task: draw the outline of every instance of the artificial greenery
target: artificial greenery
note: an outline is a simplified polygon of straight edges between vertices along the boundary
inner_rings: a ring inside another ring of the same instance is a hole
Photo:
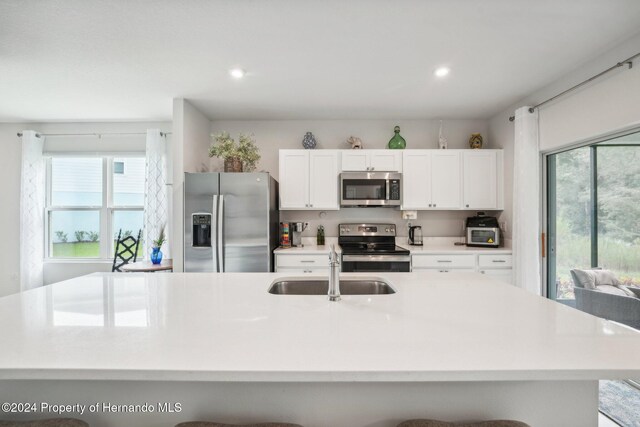
[[[163,225],[160,230],[160,232],[157,239],[153,240],[153,246],[159,248],[161,248],[164,243],[166,240],[165,232],[165,228]]]
[[[212,136],[215,142],[210,146],[209,153],[209,157],[218,157],[224,159],[239,159],[243,164],[243,171],[250,172],[256,169],[257,164],[261,157],[253,135],[247,135],[240,132],[237,144],[227,131],[222,133]]]

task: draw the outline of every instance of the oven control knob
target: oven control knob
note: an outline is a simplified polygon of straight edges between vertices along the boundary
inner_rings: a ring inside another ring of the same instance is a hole
[[[390,230],[391,229],[387,228],[386,227],[385,232],[390,232]]]

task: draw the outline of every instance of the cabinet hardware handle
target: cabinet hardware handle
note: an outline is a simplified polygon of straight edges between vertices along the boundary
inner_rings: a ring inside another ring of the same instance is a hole
[[[469,204],[466,204],[467,209],[469,206]]]
[[[433,207],[436,207],[438,205],[434,204],[433,203]]]
[[[453,261],[451,260],[437,260],[437,262],[442,263],[450,263]]]
[[[504,263],[507,261],[505,260],[492,260],[493,263]]]
[[[302,260],[299,262],[304,263],[315,263],[315,260]]]
[[[375,168],[373,167],[371,167],[371,170],[375,170]]]
[[[439,270],[439,272],[443,273],[447,273],[450,271],[446,270]]]
[[[313,204],[308,205],[311,207],[313,207]]]
[[[430,207],[432,207],[432,204],[427,205]]]
[[[309,270],[304,270],[304,273],[310,273],[313,271]]]

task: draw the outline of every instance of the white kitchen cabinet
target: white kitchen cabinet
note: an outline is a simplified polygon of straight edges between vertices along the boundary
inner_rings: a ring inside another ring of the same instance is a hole
[[[340,162],[338,150],[315,150],[309,152],[309,208],[326,210],[339,209],[339,195],[338,190],[339,184]]]
[[[423,268],[438,269],[442,268],[451,269],[466,268],[471,269],[475,269],[476,265],[476,256],[472,254],[444,254],[440,255],[432,254],[426,254],[424,255],[413,255],[412,264],[414,268]]]
[[[479,272],[485,275],[510,284],[513,284],[513,272],[511,268],[507,269],[480,269]]]
[[[480,254],[478,257],[478,271],[483,274],[511,284],[513,284],[512,255],[510,254]]]
[[[512,268],[512,255],[509,253],[505,254],[477,253],[451,254],[453,253],[437,254],[412,253],[412,271],[428,271],[444,273],[455,272],[478,272],[485,275],[513,285]]]
[[[340,158],[338,150],[279,150],[279,193],[281,210],[339,210],[338,187],[338,182],[340,170]]]
[[[504,209],[504,204],[503,195],[504,191],[503,174],[504,163],[502,150],[465,150],[462,155],[463,161],[463,209]]]
[[[280,150],[279,155],[279,187],[280,209],[284,210],[299,209],[307,209],[309,202],[309,152],[305,150]]]
[[[329,257],[325,254],[294,255],[292,254],[275,254],[275,272],[281,272],[290,273],[294,275],[299,274],[318,274],[325,275],[329,273]]]
[[[402,150],[344,150],[342,153],[342,171],[394,171],[398,172],[402,171]]]
[[[402,209],[422,210],[445,209],[449,210],[461,208],[461,196],[462,192],[461,185],[461,155],[459,150],[404,150],[403,155],[403,200]]]

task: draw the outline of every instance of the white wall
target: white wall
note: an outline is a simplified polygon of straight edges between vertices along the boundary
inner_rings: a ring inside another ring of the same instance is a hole
[[[0,123],[0,143],[3,149],[0,159],[0,196],[2,203],[0,210],[0,223],[2,227],[2,238],[0,238],[0,296],[19,292],[19,208],[21,149],[20,140],[16,134],[23,130],[35,130],[42,133],[56,134],[61,133],[144,132],[149,128],[158,128],[164,131],[171,131],[171,124],[167,122],[118,122],[90,123]],[[45,143],[45,151],[71,151],[100,152],[145,151],[145,139],[144,135],[134,136],[105,136],[100,139],[93,137],[48,137]],[[45,264],[44,277],[47,284],[95,271],[110,271],[111,264],[107,262],[80,263],[76,262],[54,262]]]
[[[640,59],[636,59],[633,69],[620,68],[575,91],[568,94],[539,109],[540,148],[542,152],[555,150],[640,125]],[[579,65],[577,69],[504,110],[490,119],[488,123],[488,134],[494,148],[505,148],[505,208],[500,219],[511,225],[512,204],[514,124],[507,119],[513,115],[516,108],[526,105],[535,105],[560,93],[640,51],[640,33],[587,63]],[[509,226],[507,236],[511,235]]]
[[[268,171],[278,180],[278,149],[302,148],[301,142],[305,132],[312,131],[318,143],[318,149],[351,149],[346,140],[352,135],[361,138],[366,149],[383,149],[394,134],[392,129],[398,124],[409,148],[437,148],[439,120],[318,120],[224,121],[212,120],[211,125],[211,133],[216,134],[227,130],[235,139],[241,132],[254,134],[262,156],[258,169]],[[338,223],[353,221],[388,222],[397,224],[399,236],[407,236],[406,221],[402,220],[398,210],[383,208],[356,208],[327,212],[324,218],[319,218],[319,212],[303,211],[283,211],[279,214],[282,220],[310,222],[304,236],[315,236],[317,225],[324,225],[327,236],[337,236]],[[417,225],[422,225],[426,236],[459,236],[462,231],[462,221],[470,212],[419,212],[418,219],[410,222]],[[486,147],[493,147],[492,141],[486,138],[488,131],[488,123],[483,120],[443,120],[444,133],[449,143],[449,148],[468,148],[468,141],[471,133],[481,133],[485,138]],[[223,170],[223,163],[218,159],[213,159],[211,165],[214,170]]]
[[[174,271],[183,271],[183,206],[184,172],[203,172],[209,170],[208,150],[210,137],[210,120],[189,102],[182,98],[175,98],[173,102],[172,162],[173,168],[172,226],[169,237],[171,244]]]

